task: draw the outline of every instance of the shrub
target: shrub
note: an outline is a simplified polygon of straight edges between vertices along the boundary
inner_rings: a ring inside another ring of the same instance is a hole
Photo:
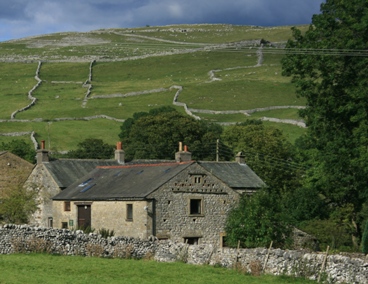
[[[300,224],[300,229],[316,237],[319,242],[320,249],[324,251],[328,245],[333,250],[337,249],[339,250],[348,247],[352,247],[351,236],[344,226],[335,222],[335,221],[330,219],[324,220],[320,220],[317,219],[313,220],[307,221]]]
[[[252,276],[260,276],[262,271],[262,265],[260,261],[258,260],[254,260],[250,262],[249,266],[250,272]]]
[[[92,257],[102,257],[104,255],[104,251],[105,251],[102,245],[98,244],[87,244],[86,247],[86,255]]]
[[[132,255],[134,250],[134,246],[131,244],[118,244],[114,247],[113,256],[115,258],[121,258],[128,259],[132,258]]]
[[[16,253],[51,253],[52,251],[52,243],[42,238],[38,238],[34,236],[32,238],[25,240],[18,238],[13,239],[12,242],[13,251]]]
[[[114,236],[114,230],[109,231],[111,230],[103,228],[102,228],[97,232],[102,236],[100,237],[106,238]]]

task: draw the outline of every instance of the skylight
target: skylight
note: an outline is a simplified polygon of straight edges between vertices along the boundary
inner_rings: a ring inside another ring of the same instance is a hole
[[[87,185],[89,182],[93,180],[93,178],[90,178],[88,179],[80,184],[79,183],[79,187],[83,187]]]
[[[90,189],[91,188],[97,184],[92,184],[88,186],[81,190],[80,192],[83,193]]]

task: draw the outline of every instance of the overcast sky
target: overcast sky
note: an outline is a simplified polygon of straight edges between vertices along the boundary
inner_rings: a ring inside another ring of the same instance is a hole
[[[320,4],[325,0],[179,0],[107,0],[103,1],[95,0],[0,0],[0,41],[57,32],[76,31],[88,31],[103,28],[123,28],[140,27],[148,25],[152,26],[176,24],[213,23],[223,23],[241,25],[275,26],[286,25],[309,24],[313,14],[319,13]]]

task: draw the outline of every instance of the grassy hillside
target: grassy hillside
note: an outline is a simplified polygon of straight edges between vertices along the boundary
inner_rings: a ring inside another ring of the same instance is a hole
[[[299,120],[296,107],[305,105],[305,101],[297,97],[289,79],[281,76],[281,59],[280,46],[291,36],[290,27],[276,27],[270,28],[224,25],[183,25],[175,26],[100,30],[87,33],[58,33],[0,43],[0,142],[7,142],[14,138],[5,135],[16,132],[35,132],[37,141],[44,139],[54,152],[75,149],[78,142],[91,137],[102,138],[106,142],[113,144],[118,140],[119,128],[123,120],[129,117],[135,112],[172,104],[178,86],[183,87],[177,101],[186,104],[193,114],[211,122],[226,123],[242,122],[247,119],[264,117],[293,120]],[[303,132],[303,128],[286,123],[266,122],[285,130],[292,142]],[[33,106],[22,112],[15,112],[31,103],[28,94],[37,83],[36,74],[42,82],[31,94],[38,100]],[[274,53],[270,53],[270,48],[260,56],[259,43],[261,39],[272,42]],[[15,138],[30,140],[28,135]],[[184,112],[183,107],[175,106],[179,111]],[[39,61],[43,61],[37,75]],[[90,65],[93,60],[92,72],[90,75]],[[279,109],[281,105],[291,107]],[[90,87],[91,93],[86,97]]]

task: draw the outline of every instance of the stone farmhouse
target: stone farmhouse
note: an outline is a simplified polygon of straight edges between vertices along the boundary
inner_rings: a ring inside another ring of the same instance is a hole
[[[151,236],[155,236],[159,239],[165,239],[192,244],[213,243],[221,245],[225,235],[224,230],[227,214],[236,203],[242,194],[250,194],[266,185],[244,162],[244,157],[239,152],[235,162],[224,162],[192,161],[190,152],[180,146],[174,161],[136,161],[128,164],[116,165],[98,166],[92,171],[71,184],[60,193],[53,197],[53,215],[54,227],[74,229],[90,226],[96,230],[102,229],[113,230],[116,235],[120,235],[145,239]]]
[[[120,164],[120,153],[124,151],[117,149],[115,152],[115,159],[108,160],[94,159],[61,159],[51,160],[49,156],[49,151],[46,150],[44,140],[41,143],[41,149],[37,151],[37,164],[35,165],[26,182],[26,187],[32,190],[39,190],[38,210],[30,217],[30,224],[33,225],[45,227],[53,227],[52,206],[52,197],[56,195],[75,181],[87,174],[98,166],[115,166]]]
[[[22,186],[32,171],[34,166],[33,164],[8,151],[0,151],[0,199],[7,196],[9,193],[9,191],[17,186]]]

